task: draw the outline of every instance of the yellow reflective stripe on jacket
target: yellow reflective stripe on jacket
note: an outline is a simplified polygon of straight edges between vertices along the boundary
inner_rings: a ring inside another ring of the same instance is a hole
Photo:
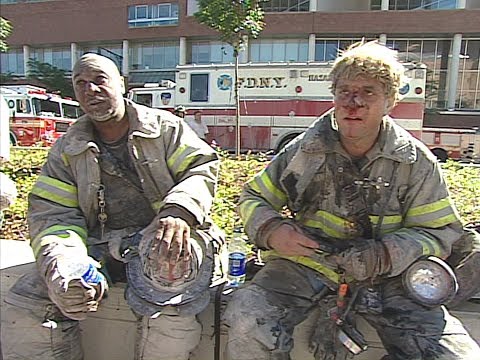
[[[69,207],[78,207],[77,189],[76,186],[68,184],[59,180],[54,178],[41,175],[38,179],[31,191],[33,195],[34,194],[42,198],[47,200],[52,201],[61,205]]]
[[[243,202],[239,205],[239,213],[245,225],[246,223],[247,225],[252,216],[256,208],[261,204],[259,201],[255,200],[251,199],[253,200],[247,200]]]
[[[383,234],[392,232],[401,228],[402,226],[403,221],[402,216],[398,215],[389,215],[383,217],[380,232],[380,234]],[[369,217],[371,222],[374,227],[378,224],[380,216],[370,215]]]
[[[405,225],[406,227],[421,226],[421,227],[438,228],[450,224],[459,220],[452,207],[450,200],[451,199],[445,198],[433,203],[419,206],[411,208],[406,214]]]
[[[276,210],[280,210],[285,204],[287,200],[286,194],[275,185],[270,178],[266,170],[263,170],[260,174],[255,177],[249,184],[254,190],[262,195],[272,206]]]
[[[274,258],[281,258],[289,260],[300,264],[310,268],[322,274],[328,279],[333,282],[337,284],[340,282],[340,275],[336,272],[328,267],[321,264],[321,263],[317,262],[310,258],[305,256],[285,256],[280,254],[274,250],[268,250],[266,251],[261,251],[261,256],[266,260]]]
[[[156,214],[157,213],[158,213],[161,208],[165,205],[165,202],[163,201],[157,201],[153,202],[151,206],[152,206],[152,207]]]
[[[33,252],[36,258],[42,247],[48,245],[50,241],[44,241],[44,237],[48,235],[53,235],[60,232],[64,231],[69,230],[76,232],[82,239],[84,243],[86,243],[87,233],[86,229],[78,226],[72,225],[55,225],[46,229],[41,232],[31,241],[31,245]]]
[[[354,223],[342,218],[327,212],[323,210],[319,210],[312,216],[307,216],[299,214],[297,218],[300,222],[307,226],[320,229],[328,236],[341,239],[346,239],[350,238],[350,234],[348,233],[348,229],[350,229],[356,225]]]
[[[61,156],[61,158],[65,166],[68,167],[69,165],[69,161],[68,156],[64,153],[62,153]]]
[[[427,235],[422,233],[415,229],[404,228],[394,233],[396,235],[408,239],[413,239],[417,242],[422,246],[422,255],[434,255],[440,257],[443,255],[440,244],[437,240]]]
[[[174,175],[176,177],[183,172],[189,167],[192,162],[194,162],[199,155],[204,155],[201,149],[194,148],[184,144],[178,147],[172,155],[167,161],[167,165]]]

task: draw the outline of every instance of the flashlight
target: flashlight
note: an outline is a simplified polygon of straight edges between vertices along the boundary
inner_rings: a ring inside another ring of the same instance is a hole
[[[446,262],[439,258],[434,256],[429,256],[420,259],[413,263],[403,274],[403,284],[408,294],[412,299],[425,306],[433,307],[448,303],[454,297],[458,290],[458,283],[455,275],[452,269]]]

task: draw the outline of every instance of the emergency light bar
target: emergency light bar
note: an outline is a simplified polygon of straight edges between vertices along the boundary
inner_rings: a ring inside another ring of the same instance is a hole
[[[170,80],[161,80],[160,83],[146,83],[144,84],[144,88],[154,88],[158,87],[173,88],[176,86],[176,83]]]

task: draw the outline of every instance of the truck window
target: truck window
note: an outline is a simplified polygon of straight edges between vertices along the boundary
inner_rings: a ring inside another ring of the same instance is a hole
[[[42,115],[59,117],[63,116],[60,108],[60,103],[46,99],[47,100],[39,99],[33,99],[33,106],[35,109],[35,113],[38,115]]]
[[[27,114],[31,113],[31,108],[30,101],[26,99],[17,99],[16,102],[16,112],[19,114]]]
[[[45,100],[36,98],[32,100],[34,101],[33,102],[36,115],[43,115],[47,116],[48,115],[50,116],[61,117],[61,113],[60,104],[47,99]]]
[[[153,102],[152,101],[152,94],[135,94],[134,97],[133,101],[139,104],[151,107]]]
[[[55,131],[59,133],[65,133],[68,129],[70,125],[70,123],[68,122],[60,121],[56,121],[55,124]]]
[[[191,84],[190,88],[190,102],[208,102],[209,98],[208,87],[209,74],[191,74],[190,83]]]
[[[62,104],[63,113],[63,117],[71,119],[77,119],[79,116],[79,107],[74,105],[68,104]]]

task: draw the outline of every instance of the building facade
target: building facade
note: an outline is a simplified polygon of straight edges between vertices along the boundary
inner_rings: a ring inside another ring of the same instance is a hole
[[[245,51],[240,54],[241,62],[332,61],[340,50],[361,38],[376,39],[399,51],[400,60],[421,62],[427,65],[427,108],[434,110],[459,110],[473,112],[480,110],[480,0],[271,0],[263,3],[266,26],[258,39],[251,39]],[[1,16],[11,21],[14,31],[7,40],[10,47],[8,52],[0,54],[0,73],[22,78],[28,71],[28,60],[33,58],[69,71],[76,60],[85,52],[95,52],[110,57],[118,64],[130,87],[166,79],[174,80],[175,65],[194,64],[227,63],[233,61],[232,48],[218,40],[218,34],[197,22],[193,15],[198,9],[197,1],[191,0],[0,0]]]

